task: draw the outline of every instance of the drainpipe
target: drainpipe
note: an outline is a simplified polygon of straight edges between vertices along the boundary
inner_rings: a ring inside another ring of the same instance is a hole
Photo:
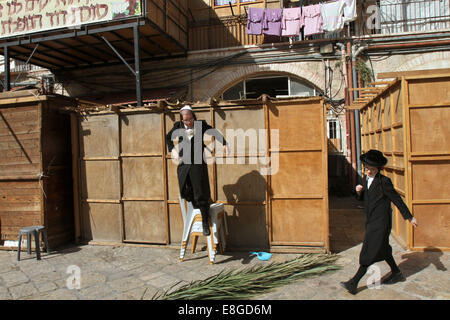
[[[346,52],[345,45],[341,43],[336,43],[336,46],[338,46],[341,52],[341,63],[343,70],[345,86],[345,88],[348,88],[347,70],[346,65]],[[346,102],[347,104],[347,101]]]
[[[346,115],[348,118],[348,130],[350,142],[347,149],[350,160],[349,163],[350,164],[349,171],[349,183],[351,192],[354,192],[354,187],[356,184],[356,157],[355,136],[354,113],[350,110],[346,110]],[[351,89],[353,88],[352,75],[352,68],[351,61],[347,61],[348,89],[349,87],[348,94],[349,105],[353,103],[353,97]],[[346,43],[347,49],[346,51],[350,56],[351,52],[351,43],[350,41]]]
[[[347,54],[346,45],[341,43],[336,43],[336,45],[341,51],[342,59],[341,57],[341,62],[343,70],[345,87],[345,105],[351,105],[351,98],[348,91],[349,87],[348,67],[347,62]],[[351,120],[349,111],[345,110],[346,128],[346,148],[347,150],[346,155],[346,159],[349,165],[353,162],[351,156],[352,155],[351,148],[352,144],[351,143]],[[351,180],[349,180],[350,192],[353,190],[352,186],[354,185]],[[349,178],[352,179],[353,175],[349,173]]]
[[[360,158],[361,150],[361,142],[360,140],[361,136],[360,117],[359,110],[354,110],[355,124],[355,135],[356,153],[357,175],[357,183],[359,183],[362,176],[362,171]],[[368,48],[367,46],[362,46],[356,49],[356,45],[352,45],[352,68],[353,88],[357,88],[358,86],[356,72],[356,59],[360,53]],[[358,95],[357,91],[353,91],[353,100],[356,101]]]

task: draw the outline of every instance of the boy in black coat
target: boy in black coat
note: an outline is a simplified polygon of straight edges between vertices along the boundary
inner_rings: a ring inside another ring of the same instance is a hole
[[[405,280],[392,255],[392,248],[389,244],[389,237],[392,225],[392,215],[391,202],[395,204],[405,220],[409,220],[417,228],[417,221],[411,214],[408,208],[394,188],[390,179],[380,173],[381,168],[386,165],[387,160],[379,150],[370,150],[366,153],[361,155],[360,158],[365,167],[367,174],[363,184],[356,186],[356,191],[358,200],[364,200],[364,208],[366,216],[366,231],[359,260],[360,266],[357,272],[353,278],[346,282],[341,282],[341,285],[353,294],[357,293],[357,284],[367,271],[368,267],[373,264],[380,261],[386,261],[389,265],[391,269],[391,274],[382,284],[391,284]]]

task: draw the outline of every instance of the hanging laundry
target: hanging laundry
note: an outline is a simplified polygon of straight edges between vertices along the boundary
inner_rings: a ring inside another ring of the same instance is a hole
[[[326,32],[334,32],[342,30],[344,25],[343,15],[344,11],[344,7],[345,5],[344,0],[336,0],[338,1],[333,1],[322,4],[321,12],[323,23],[323,30]]]
[[[265,12],[263,8],[254,8],[250,7],[248,13],[248,19],[246,31],[247,34],[259,35],[262,34],[263,29],[267,29],[267,25],[265,19],[264,20],[265,15]]]
[[[283,11],[282,9],[266,9],[265,14],[265,21],[267,26],[268,27],[264,29],[264,34],[269,35],[281,36]]]
[[[302,8],[302,16],[304,24],[304,36],[307,36],[315,34],[323,33],[322,23],[323,24],[321,13],[322,4],[317,4],[315,5],[310,5]]]
[[[344,23],[348,23],[356,20],[357,16],[357,1],[355,0],[344,0],[345,5],[344,8]]]
[[[301,13],[301,11],[300,7],[296,7],[298,8],[293,8],[283,9],[282,28],[282,36],[295,36],[299,35],[301,27],[304,25]]]

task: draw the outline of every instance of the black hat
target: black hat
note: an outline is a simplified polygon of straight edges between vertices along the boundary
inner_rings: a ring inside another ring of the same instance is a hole
[[[383,155],[383,153],[377,150],[369,150],[368,152],[363,154],[360,156],[360,160],[365,164],[371,166],[378,167],[382,167],[386,165],[388,161]]]

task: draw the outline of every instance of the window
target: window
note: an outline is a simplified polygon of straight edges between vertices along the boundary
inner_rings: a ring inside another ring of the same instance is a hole
[[[328,123],[328,138],[331,139],[337,139],[338,137],[338,124],[337,120],[329,120]]]
[[[227,5],[231,2],[233,4],[234,4],[238,1],[236,0],[215,0],[215,5],[218,6],[223,5]]]
[[[297,78],[287,76],[267,76],[263,77],[257,77],[244,80],[225,91],[222,96],[222,99],[227,100],[255,99],[266,93],[271,97],[278,98],[289,96],[294,96],[305,97],[317,95],[316,89]]]
[[[215,6],[228,5],[231,1],[231,4],[236,4],[238,2],[240,3],[253,2],[258,0],[215,0],[214,2]]]

